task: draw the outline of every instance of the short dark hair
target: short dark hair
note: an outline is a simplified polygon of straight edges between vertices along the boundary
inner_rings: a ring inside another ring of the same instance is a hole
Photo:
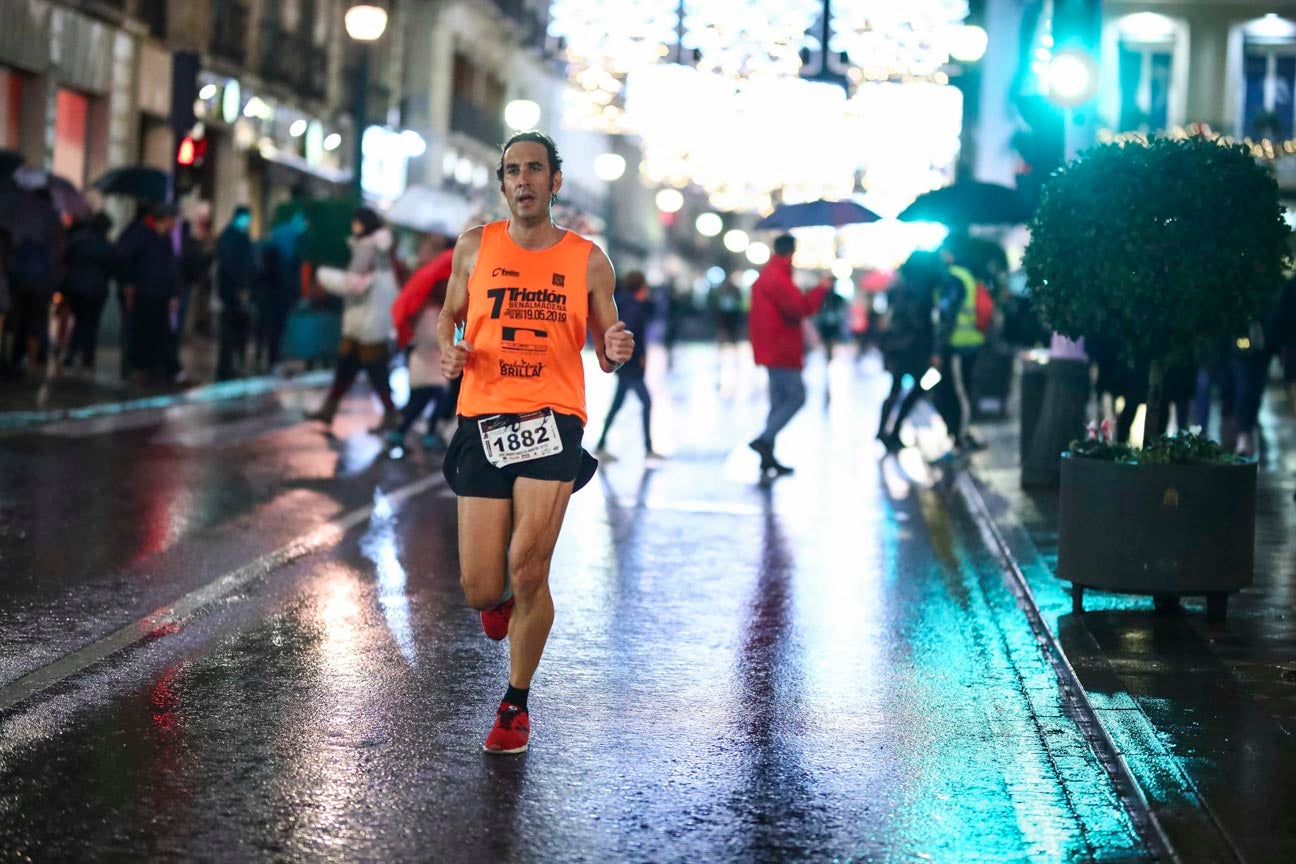
[[[354,220],[360,222],[362,229],[362,236],[369,236],[384,226],[384,221],[380,215],[374,210],[368,207],[361,207],[356,209],[353,216]]]
[[[790,256],[795,252],[796,246],[796,241],[795,237],[789,234],[784,234],[775,238],[773,245],[774,254],[780,256]]]
[[[496,173],[498,181],[502,182],[504,174],[504,155],[509,147],[518,142],[532,142],[541,144],[545,147],[551,174],[556,174],[561,170],[562,160],[558,153],[555,143],[550,137],[540,131],[528,131],[515,134],[503,144]]]

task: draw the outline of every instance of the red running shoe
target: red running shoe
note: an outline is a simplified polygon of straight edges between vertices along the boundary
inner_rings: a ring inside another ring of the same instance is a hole
[[[498,605],[480,613],[483,631],[491,640],[500,641],[507,637],[510,620],[514,605],[514,598],[510,597],[509,599]]]
[[[530,729],[528,711],[508,702],[501,702],[494,724],[483,745],[485,752],[496,754],[515,754],[525,752],[528,748]]]

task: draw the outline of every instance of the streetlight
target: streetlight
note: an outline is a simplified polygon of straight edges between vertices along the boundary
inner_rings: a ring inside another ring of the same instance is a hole
[[[949,50],[950,55],[954,60],[964,63],[973,63],[979,61],[984,55],[988,46],[988,34],[983,28],[975,24],[962,24],[952,29],[950,33]]]
[[[369,64],[369,45],[381,38],[387,26],[388,14],[384,6],[371,2],[349,4],[344,19],[347,33],[357,44],[357,57],[353,79],[353,118],[354,122],[353,161],[353,194],[357,202],[362,204],[364,199],[362,177],[364,159],[362,141],[366,125]]]
[[[534,101],[525,99],[516,99],[511,101],[505,106],[504,113],[505,123],[512,129],[519,132],[532,130],[537,128],[541,115],[541,106]]]
[[[616,181],[623,175],[626,167],[625,159],[621,155],[613,153],[604,153],[596,156],[593,161],[594,172],[599,179],[608,183]]]

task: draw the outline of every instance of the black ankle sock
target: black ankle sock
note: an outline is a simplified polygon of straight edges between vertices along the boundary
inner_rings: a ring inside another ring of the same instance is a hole
[[[507,689],[503,701],[517,706],[523,710],[527,710],[527,700],[529,689],[519,689],[510,684]]]

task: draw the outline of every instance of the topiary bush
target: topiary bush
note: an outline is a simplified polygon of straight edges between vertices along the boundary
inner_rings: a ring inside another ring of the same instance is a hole
[[[1102,334],[1118,341],[1124,362],[1149,370],[1147,437],[1164,432],[1161,378],[1168,367],[1195,362],[1205,348],[1244,332],[1249,320],[1266,310],[1281,282],[1289,232],[1279,202],[1277,180],[1242,147],[1221,145],[1199,137],[1186,139],[1155,138],[1146,144],[1117,142],[1092,148],[1054,174],[1044,186],[1024,259],[1031,295],[1043,320],[1054,330],[1072,338]]]

